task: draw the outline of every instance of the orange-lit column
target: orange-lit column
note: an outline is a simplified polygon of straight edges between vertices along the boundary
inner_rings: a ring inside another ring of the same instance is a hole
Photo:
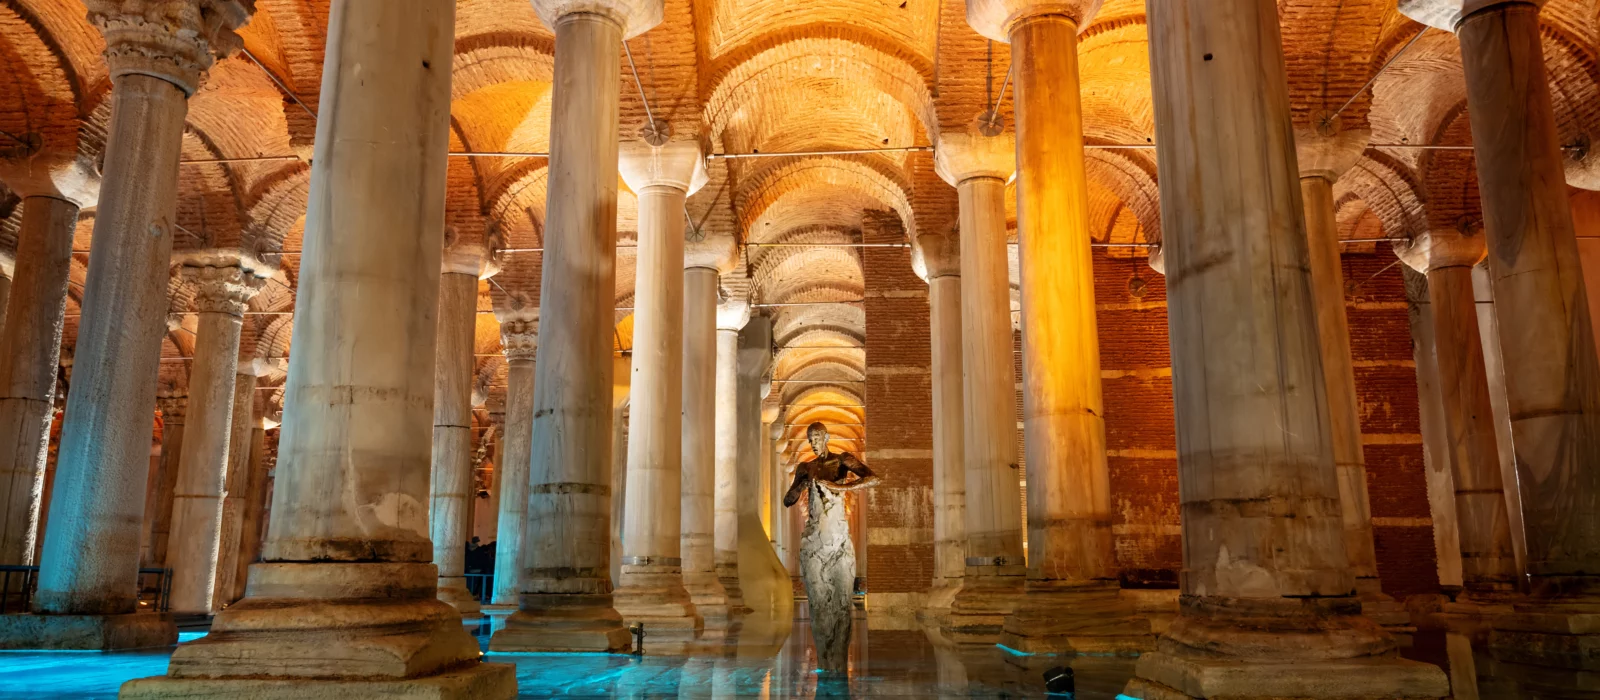
[[[1006,622],[1001,644],[1026,652],[1114,652],[1139,650],[1153,645],[1148,622],[1136,616],[1132,603],[1121,600],[1115,561],[1091,253],[1077,53],[1077,32],[1091,21],[1099,2],[1038,2],[1026,0],[970,0],[967,19],[982,35],[1011,44],[1017,126],[1017,190],[1021,304],[1024,444],[1027,468],[1028,576],[1026,594]]]
[[[1437,698],[1449,694],[1448,680],[1437,667],[1398,658],[1394,640],[1361,612],[1344,546],[1341,504],[1323,387],[1317,326],[1277,4],[1272,0],[1163,0],[1147,4],[1159,164],[1162,175],[1163,259],[1167,282],[1184,553],[1180,612],[1158,644],[1158,650],[1141,656],[1125,694],[1142,698],[1352,698]]]
[[[916,237],[913,266],[929,286],[934,451],[933,499],[934,503],[934,575],[924,608],[935,617],[947,616],[954,597],[961,589],[965,568],[965,476],[963,447],[961,294],[960,241],[956,235],[924,233]]]
[[[1486,255],[1483,235],[1466,236],[1456,231],[1430,231],[1406,243],[1397,243],[1395,249],[1401,260],[1418,272],[1426,274],[1438,379],[1436,389],[1442,412],[1445,452],[1432,457],[1444,461],[1452,476],[1460,549],[1462,584],[1472,602],[1493,602],[1516,590],[1517,568],[1512,544],[1508,506],[1504,491],[1493,412],[1472,279],[1472,270]]]
[[[613,604],[611,579],[613,339],[620,79],[620,43],[661,23],[662,0],[534,0],[534,9],[555,34],[550,141],[548,208],[540,294],[541,345],[536,362],[529,498],[519,607],[489,644],[494,651],[620,651],[632,643]]]
[[[964,419],[963,433],[966,545],[962,589],[955,595],[944,632],[957,643],[994,643],[999,639],[1005,619],[1020,597],[1025,573],[1020,486],[1016,448],[1017,431],[1008,254],[1006,236],[1005,183],[1015,170],[1015,141],[991,126],[989,136],[978,130],[942,134],[936,152],[936,168],[941,177],[959,191],[962,350]]]
[[[1600,469],[1600,368],[1575,233],[1541,39],[1541,1],[1449,0],[1406,0],[1399,9],[1419,21],[1456,32],[1464,65],[1494,300],[1498,315],[1506,388],[1527,541],[1527,567],[1534,599],[1520,609],[1537,615],[1508,615],[1491,640],[1500,659],[1600,671],[1600,660],[1574,650],[1593,647],[1597,638],[1586,621],[1600,611]]]
[[[441,262],[436,322],[430,504],[430,530],[434,563],[438,568],[438,598],[466,616],[475,616],[482,610],[478,598],[467,589],[465,575],[465,548],[471,537],[468,524],[476,493],[473,471],[473,384],[476,377],[475,345],[480,278],[492,275],[487,247],[476,241],[448,241]]]
[[[680,534],[683,582],[703,623],[702,640],[725,637],[729,629],[729,602],[715,569],[714,546],[716,475],[716,397],[718,370],[718,301],[721,275],[733,270],[737,253],[732,236],[708,236],[704,240],[689,243],[685,251],[682,337],[683,351],[681,526]]]
[[[522,576],[520,564],[524,540],[528,500],[533,388],[538,338],[538,308],[523,305],[523,299],[514,297],[510,308],[496,311],[501,327],[502,345],[508,368],[508,380],[503,448],[497,468],[502,489],[497,530],[493,606],[513,606],[517,605],[517,588]]]

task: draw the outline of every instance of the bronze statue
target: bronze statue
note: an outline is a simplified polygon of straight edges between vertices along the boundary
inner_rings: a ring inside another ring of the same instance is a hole
[[[792,507],[803,493],[809,492],[808,519],[801,538],[800,564],[808,599],[812,632],[821,671],[840,674],[848,670],[848,649],[852,631],[853,602],[856,562],[842,496],[844,492],[870,487],[879,481],[868,466],[851,454],[832,454],[827,449],[829,435],[823,423],[812,423],[807,430],[807,436],[816,457],[796,467],[793,481],[784,498],[785,507]]]

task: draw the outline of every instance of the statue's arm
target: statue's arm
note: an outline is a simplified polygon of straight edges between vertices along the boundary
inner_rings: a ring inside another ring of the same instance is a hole
[[[858,490],[876,485],[880,480],[867,465],[850,453],[840,453],[839,458],[847,471],[858,478],[846,484],[830,484],[830,488],[838,492]]]
[[[785,507],[792,507],[806,490],[808,478],[807,464],[803,464],[796,468],[794,478],[791,485],[784,496],[783,502]]]

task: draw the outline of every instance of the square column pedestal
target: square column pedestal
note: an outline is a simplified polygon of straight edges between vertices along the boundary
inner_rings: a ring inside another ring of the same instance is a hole
[[[130,613],[113,615],[65,615],[31,614],[0,615],[0,650],[67,650],[106,651],[169,646],[177,642],[178,636],[173,616],[163,613]]]
[[[1156,639],[1149,620],[1141,616],[1134,601],[1123,597],[1117,581],[1085,582],[1044,581],[1028,581],[1023,597],[1005,621],[999,644],[1022,653],[1110,655],[1135,656],[1155,649]]]
[[[123,685],[120,698],[245,698],[267,700],[321,697],[349,700],[375,698],[504,700],[517,695],[514,666],[482,663],[476,640],[464,629],[459,612],[435,598],[437,570],[431,563],[265,563],[252,566],[246,598],[218,615],[208,636],[180,646],[171,658],[167,676],[133,680]]]

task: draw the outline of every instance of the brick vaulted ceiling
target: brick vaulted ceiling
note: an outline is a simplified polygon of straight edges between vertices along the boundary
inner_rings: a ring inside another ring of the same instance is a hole
[[[623,61],[620,137],[636,138],[648,107],[680,134],[698,134],[712,153],[787,152],[931,145],[943,130],[964,128],[995,99],[1008,69],[1009,47],[992,44],[967,26],[964,0],[666,0],[664,23],[629,42],[639,80]],[[776,307],[777,379],[818,380],[769,398],[792,406],[790,416],[830,416],[842,423],[861,423],[861,397],[844,381],[864,374],[864,315],[858,301],[868,276],[859,249],[818,244],[859,242],[863,212],[881,210],[897,215],[908,235],[954,230],[956,192],[937,177],[928,151],[869,154],[711,161],[711,182],[689,201],[689,216],[698,226],[748,243],[725,287]],[[288,353],[329,0],[256,0],[257,13],[243,33],[248,54],[219,61],[190,105],[184,160],[286,156],[249,163],[187,163],[180,180],[178,249],[241,245],[280,265],[280,274],[252,304],[242,351],[268,367],[258,401],[276,402]],[[0,129],[10,135],[38,134],[46,147],[99,155],[109,114],[103,44],[80,0],[0,0]],[[553,37],[526,0],[459,0],[457,14],[451,149],[458,152],[542,152],[548,150]],[[448,225],[453,236],[486,239],[502,252],[501,275],[481,285],[477,374],[490,411],[503,404],[505,378],[493,308],[537,301],[546,189],[545,160],[538,157],[452,157],[449,172]],[[1303,124],[1344,104],[1423,29],[1398,13],[1393,0],[1279,0],[1295,120]],[[1478,214],[1471,153],[1373,147],[1335,192],[1345,237],[1405,237],[1434,226],[1469,225]],[[1370,127],[1375,144],[1467,145],[1465,89],[1455,37],[1429,30],[1341,114],[1344,124]],[[1080,45],[1086,136],[1091,145],[1152,144],[1154,133],[1143,0],[1106,0]],[[1564,144],[1600,138],[1600,0],[1550,0],[1544,12],[1544,48]],[[1154,151],[1094,148],[1089,155],[1092,230],[1099,241],[1136,242],[1160,239]],[[627,347],[630,334],[637,204],[623,187],[618,219],[618,346]],[[184,383],[195,323],[188,293],[175,279],[162,381],[176,389]],[[78,228],[65,356],[71,356],[93,210]],[[20,213],[15,196],[0,188],[0,250],[13,249]],[[999,109],[1010,122],[1009,98]]]

